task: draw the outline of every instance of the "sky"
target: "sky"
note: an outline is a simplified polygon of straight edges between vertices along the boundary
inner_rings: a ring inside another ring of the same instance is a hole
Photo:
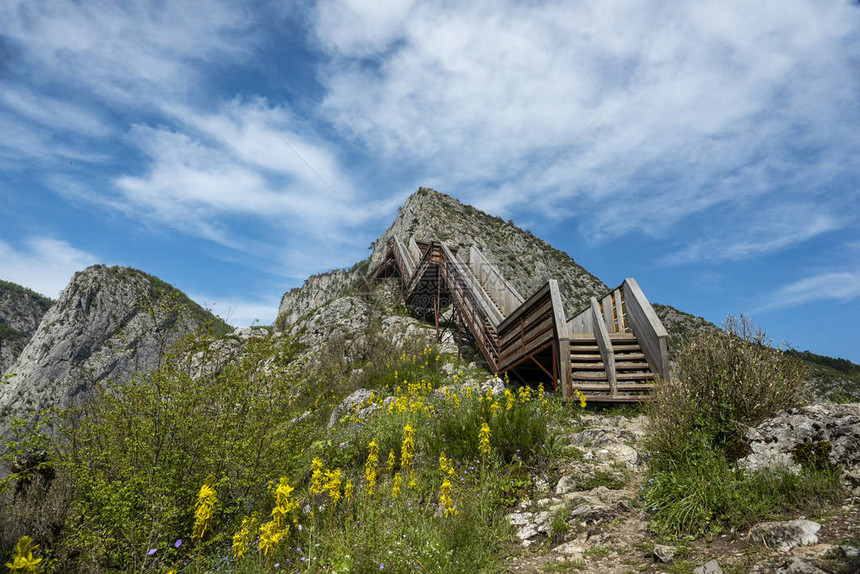
[[[563,250],[610,286],[634,276],[650,300],[668,304],[720,324],[728,314],[748,314],[779,345],[860,361],[860,156],[860,3],[853,1],[671,2],[586,0],[579,2],[432,2],[384,0],[299,2],[3,0],[0,14],[0,276],[56,299],[74,272],[96,263],[137,267],[175,285],[234,325],[273,322],[281,295],[313,273],[350,266],[368,255],[370,244],[393,222],[399,205],[420,186],[432,187],[519,225]]]

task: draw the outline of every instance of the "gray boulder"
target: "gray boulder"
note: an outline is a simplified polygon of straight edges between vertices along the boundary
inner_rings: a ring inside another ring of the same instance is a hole
[[[749,538],[752,543],[759,543],[786,553],[794,547],[818,543],[818,538],[816,534],[822,526],[818,523],[807,520],[794,520],[785,522],[766,522],[755,525],[750,529]]]

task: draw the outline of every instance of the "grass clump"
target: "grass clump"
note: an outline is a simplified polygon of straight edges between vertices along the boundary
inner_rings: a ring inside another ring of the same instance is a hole
[[[750,451],[743,439],[744,431],[783,410],[798,404],[805,371],[796,359],[771,347],[763,331],[754,327],[748,319],[728,317],[725,331],[701,332],[677,357],[677,379],[673,383],[659,386],[648,408],[649,426],[646,444],[649,452],[650,474],[642,495],[659,532],[673,535],[684,534],[697,535],[719,531],[728,526],[742,527],[764,519],[773,513],[834,500],[840,495],[839,476],[834,468],[807,463],[798,475],[778,469],[749,474],[736,462]],[[818,452],[798,454],[817,462],[820,458]]]

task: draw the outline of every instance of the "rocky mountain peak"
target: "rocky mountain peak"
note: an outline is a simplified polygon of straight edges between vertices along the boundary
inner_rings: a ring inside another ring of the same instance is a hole
[[[0,388],[0,425],[10,417],[19,417],[51,407],[65,407],[83,397],[100,382],[112,379],[126,379],[157,366],[162,356],[180,337],[209,322],[225,331],[226,325],[170,285],[153,276],[130,268],[95,265],[75,274],[58,300],[45,314],[34,334],[14,363],[5,371],[10,380]]]
[[[524,297],[528,297],[551,278],[558,280],[568,316],[588,305],[591,296],[599,295],[609,290],[605,284],[574,261],[570,255],[554,248],[528,231],[519,228],[511,222],[491,215],[430,188],[422,187],[407,199],[394,222],[375,243],[370,265],[371,270],[384,258],[389,239],[395,235],[406,244],[410,238],[420,241],[440,240],[454,248],[467,250],[474,244],[498,268],[503,275]]]

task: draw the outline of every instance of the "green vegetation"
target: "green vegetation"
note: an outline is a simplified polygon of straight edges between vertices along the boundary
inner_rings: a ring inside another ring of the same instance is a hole
[[[83,408],[58,415],[59,441],[35,431],[6,446],[5,461],[15,463],[0,508],[0,553],[7,557],[22,536],[32,536],[46,572],[177,571],[267,572],[291,564],[325,572],[403,571],[419,569],[434,572],[498,572],[511,534],[503,513],[531,490],[530,471],[546,467],[553,444],[548,428],[569,416],[556,400],[526,388],[496,396],[460,386],[462,372],[448,379],[441,368],[449,359],[428,348],[393,355],[390,347],[365,348],[371,365],[360,380],[377,393],[327,429],[330,411],[354,385],[301,359],[301,348],[284,336],[248,341],[241,356],[229,361],[218,355],[209,336],[199,335],[185,339],[156,371],[111,386]],[[200,365],[221,365],[211,373]]]
[[[5,293],[13,293],[27,295],[33,298],[35,303],[43,312],[48,310],[50,308],[54,301],[32,290],[11,282],[0,280],[0,297]]]
[[[786,471],[765,471],[749,475],[736,461],[749,453],[742,436],[744,429],[759,423],[783,409],[798,404],[805,371],[796,359],[770,347],[764,333],[752,326],[748,320],[729,317],[726,332],[702,332],[679,354],[677,382],[658,388],[649,407],[649,435],[647,441],[650,459],[650,475],[642,495],[659,532],[669,535],[688,534],[699,535],[732,526],[747,526],[776,512],[828,503],[840,496],[839,476],[835,469],[819,464],[820,452],[805,448],[798,456],[813,464],[805,464],[801,473],[796,475]]]

